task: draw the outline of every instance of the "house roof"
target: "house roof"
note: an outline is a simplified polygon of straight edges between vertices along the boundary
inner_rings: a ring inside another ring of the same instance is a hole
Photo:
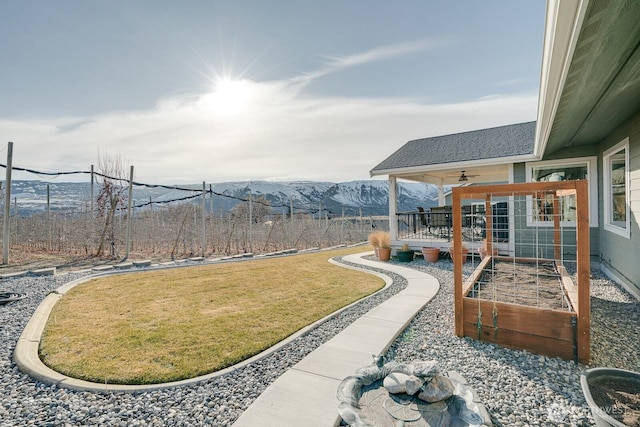
[[[548,0],[541,83],[538,112],[538,128],[536,146],[536,156],[544,156],[571,146],[597,144],[614,129],[637,113],[639,109],[640,81],[640,1],[626,1]]]
[[[427,169],[431,166],[475,162],[486,160],[494,161],[501,158],[509,158],[523,156],[532,156],[534,148],[536,121],[517,124],[414,140],[410,141],[388,157],[370,171],[371,175],[380,175],[409,168],[413,169],[421,167]]]

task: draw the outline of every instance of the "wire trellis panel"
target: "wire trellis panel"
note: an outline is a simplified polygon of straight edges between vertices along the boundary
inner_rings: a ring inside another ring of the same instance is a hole
[[[455,331],[458,336],[467,336],[505,346],[588,363],[590,356],[590,312],[589,289],[590,259],[588,194],[587,181],[549,182],[460,187],[453,189],[453,246],[455,297]],[[483,256],[472,258],[472,264],[463,269],[462,246],[470,237],[465,231],[468,221],[465,217],[468,206],[484,206],[484,226],[478,238],[482,238]],[[508,242],[508,250],[494,251],[499,243],[503,249]]]

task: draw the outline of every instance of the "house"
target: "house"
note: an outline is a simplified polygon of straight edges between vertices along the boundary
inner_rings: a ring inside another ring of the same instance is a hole
[[[640,1],[576,0],[549,0],[547,7],[537,121],[410,141],[370,171],[372,176],[388,176],[390,191],[389,217],[393,245],[408,243],[414,248],[435,243],[410,236],[419,224],[420,213],[402,213],[395,210],[394,193],[398,180],[409,180],[434,184],[442,188],[447,185],[489,183],[516,183],[549,180],[587,180],[589,187],[590,254],[593,265],[599,264],[604,272],[640,299],[640,231],[638,223],[640,216],[640,24]],[[513,241],[502,243],[503,249],[513,252]],[[446,206],[446,194],[441,190],[440,205]],[[538,221],[536,226],[544,225],[544,221]]]

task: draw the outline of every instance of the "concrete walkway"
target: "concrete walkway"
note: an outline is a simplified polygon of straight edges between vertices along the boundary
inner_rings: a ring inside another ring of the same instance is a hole
[[[408,279],[408,287],[371,310],[333,338],[308,355],[282,375],[264,391],[233,425],[235,427],[298,427],[302,425],[306,427],[320,427],[337,426],[340,421],[338,413],[337,387],[344,378],[355,373],[356,369],[373,363],[372,355],[383,354],[421,308],[434,297],[440,287],[438,281],[431,276],[406,267],[362,259],[366,254],[358,254],[344,257],[345,261],[390,271]]]

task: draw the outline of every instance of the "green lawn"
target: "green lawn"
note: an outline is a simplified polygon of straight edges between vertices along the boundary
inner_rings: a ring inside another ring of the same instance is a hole
[[[104,383],[121,384],[147,384],[184,379],[220,370],[252,356],[271,346],[304,327],[342,307],[382,288],[385,282],[376,276],[331,265],[327,260],[332,257],[365,251],[367,247],[353,248],[268,259],[117,275],[91,280],[71,290],[54,307],[45,330],[40,350],[41,359],[55,370],[73,377]]]

